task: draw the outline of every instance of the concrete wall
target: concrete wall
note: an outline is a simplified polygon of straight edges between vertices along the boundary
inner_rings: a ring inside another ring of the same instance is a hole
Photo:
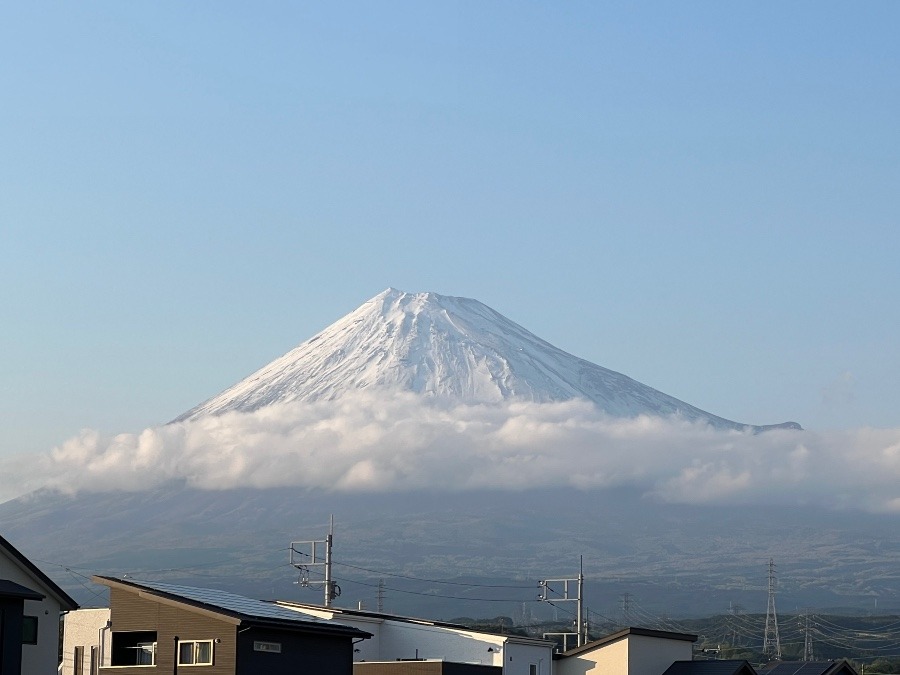
[[[100,630],[106,626],[110,616],[109,608],[99,609],[80,609],[64,615],[62,675],[75,675],[75,646],[84,647],[82,666],[84,675],[90,675],[90,661],[91,647],[99,647],[101,635]],[[109,631],[104,631],[103,636]]]

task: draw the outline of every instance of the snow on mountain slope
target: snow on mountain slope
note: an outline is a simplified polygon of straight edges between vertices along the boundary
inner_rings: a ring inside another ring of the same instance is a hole
[[[571,355],[555,347],[476,300],[425,293],[412,294],[389,288],[280,358],[225,391],[178,417],[176,422],[232,411],[251,411],[278,402],[332,400],[349,391],[367,388],[391,388],[468,403],[493,403],[517,399],[542,402],[586,398],[614,417],[631,417],[643,414],[662,416],[679,415],[691,421],[703,420],[718,429],[762,429],[720,418],[617,373]],[[796,423],[785,423],[777,427],[800,428]]]

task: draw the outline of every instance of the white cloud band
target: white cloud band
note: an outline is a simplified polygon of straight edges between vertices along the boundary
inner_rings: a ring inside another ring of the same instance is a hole
[[[462,490],[483,488],[512,490],[567,485],[581,490],[628,485],[666,501],[703,504],[744,503],[810,504],[900,513],[900,429],[865,429],[825,433],[779,430],[758,434],[722,431],[672,418],[612,418],[585,401],[542,404],[517,402],[498,405],[451,405],[412,394],[359,393],[328,402],[280,404],[251,413],[233,413],[108,437],[89,429],[37,458],[0,463],[0,494],[17,494],[43,486],[66,491],[145,490],[176,479],[201,489],[293,486],[343,491]]]

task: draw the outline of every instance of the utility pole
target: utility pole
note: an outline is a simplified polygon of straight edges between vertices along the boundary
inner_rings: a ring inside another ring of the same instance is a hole
[[[334,583],[332,579],[332,556],[333,534],[333,525],[334,519],[331,514],[329,532],[326,538],[324,577],[324,604],[328,608],[335,596],[334,592]]]
[[[578,580],[578,586],[577,591],[578,595],[576,625],[578,633],[578,641],[577,646],[582,646],[586,641],[586,622],[584,618],[583,605],[583,600],[584,596],[583,589],[584,584],[583,565],[583,554],[580,558]]]
[[[774,561],[771,557],[768,564],[768,602],[764,637],[763,648],[763,653],[767,656],[776,660],[781,660],[781,650],[780,641],[775,604],[776,582],[775,565]]]
[[[573,578],[549,579],[540,581],[539,586],[542,590],[537,600],[550,603],[563,602],[576,602],[576,612],[575,631],[568,633],[563,633],[564,639],[564,650],[566,646],[565,636],[575,634],[578,647],[582,646],[585,641],[585,625],[583,609],[583,589],[584,585],[583,564],[583,556],[581,556],[578,576]],[[549,587],[551,583],[562,584],[563,589],[561,593]],[[576,593],[574,597],[570,594],[569,584],[574,584],[576,588]]]
[[[290,564],[300,571],[300,576],[297,582],[300,586],[309,587],[322,584],[324,591],[324,607],[330,607],[333,600],[341,594],[341,589],[332,579],[332,561],[333,527],[334,519],[332,514],[328,534],[324,540],[302,541],[291,542],[290,549]],[[321,568],[323,573],[323,580],[310,580],[310,568]]]

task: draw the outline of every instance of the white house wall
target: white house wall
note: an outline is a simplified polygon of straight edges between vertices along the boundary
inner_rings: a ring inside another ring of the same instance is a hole
[[[381,648],[381,660],[386,661],[417,658],[434,659],[441,659],[445,661],[486,665],[501,665],[503,637],[469,632],[451,628],[388,620],[382,625]]]
[[[515,637],[498,635],[407,620],[396,620],[385,617],[373,622],[373,618],[341,613],[337,610],[281,604],[302,613],[356,627],[374,634],[373,638],[355,644],[354,661],[392,661],[417,658],[493,666],[502,666],[504,675],[530,675],[530,665],[537,665],[539,675],[551,675],[552,646],[549,642],[536,645],[525,640],[517,642]]]
[[[0,549],[0,578],[6,579],[46,596],[42,601],[24,600],[24,615],[38,617],[38,630],[37,645],[22,645],[22,675],[45,675],[57,672],[58,658],[60,604],[53,599],[42,583],[38,583],[36,579],[15,560],[10,560]]]
[[[553,666],[552,655],[552,646],[546,646],[516,643],[512,639],[505,644],[503,655],[503,675],[530,675],[532,665],[536,666],[537,675],[551,675],[551,670]]]

